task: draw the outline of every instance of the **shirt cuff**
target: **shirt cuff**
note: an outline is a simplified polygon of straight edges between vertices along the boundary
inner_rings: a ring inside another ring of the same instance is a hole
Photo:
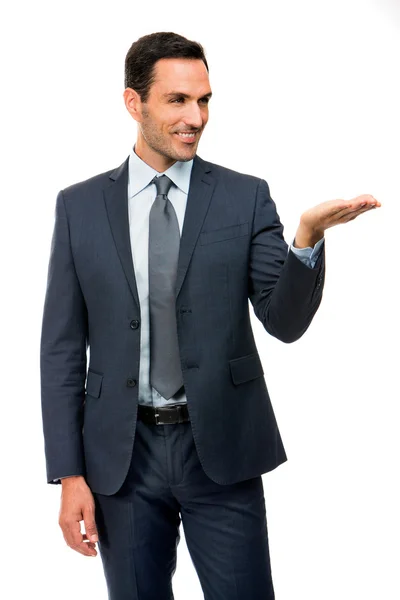
[[[303,248],[295,248],[292,242],[290,248],[297,257],[306,265],[313,269],[321,253],[323,243],[325,239],[324,237],[316,243],[313,248],[309,247]]]

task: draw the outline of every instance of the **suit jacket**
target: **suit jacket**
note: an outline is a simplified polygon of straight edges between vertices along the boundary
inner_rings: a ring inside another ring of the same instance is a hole
[[[275,417],[250,323],[249,298],[256,315],[268,333],[287,344],[299,339],[308,328],[321,302],[325,275],[325,244],[314,268],[305,265],[290,251],[283,237],[283,229],[266,181],[206,161],[195,155],[180,246],[176,287],[176,316],[182,372],[195,444],[203,469],[210,478],[220,484],[229,484],[254,477],[273,469],[287,459]],[[83,475],[92,491],[107,495],[116,494],[125,479],[132,455],[137,417],[140,346],[140,310],[130,243],[127,199],[128,157],[119,167],[68,187],[58,193],[44,305],[40,349],[42,414],[48,482],[67,475]]]

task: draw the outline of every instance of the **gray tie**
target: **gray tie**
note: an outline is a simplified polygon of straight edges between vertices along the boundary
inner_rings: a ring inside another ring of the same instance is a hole
[[[183,380],[180,362],[177,332],[175,288],[180,241],[179,225],[174,208],[167,196],[173,182],[165,175],[153,179],[151,183],[155,183],[157,188],[157,195],[151,208],[149,216],[149,299],[150,321],[150,383],[165,399],[169,399],[183,386]]]

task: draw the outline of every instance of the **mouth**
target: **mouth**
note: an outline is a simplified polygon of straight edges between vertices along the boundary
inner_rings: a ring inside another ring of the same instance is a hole
[[[183,143],[188,144],[193,144],[197,139],[198,132],[191,132],[189,133],[174,133],[174,135],[178,137]]]

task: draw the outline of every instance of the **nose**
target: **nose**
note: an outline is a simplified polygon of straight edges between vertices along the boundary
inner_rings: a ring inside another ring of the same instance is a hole
[[[184,119],[185,125],[189,128],[196,129],[200,129],[203,125],[203,121],[206,119],[202,111],[201,106],[200,108],[196,102],[187,107],[187,111],[185,114]]]

